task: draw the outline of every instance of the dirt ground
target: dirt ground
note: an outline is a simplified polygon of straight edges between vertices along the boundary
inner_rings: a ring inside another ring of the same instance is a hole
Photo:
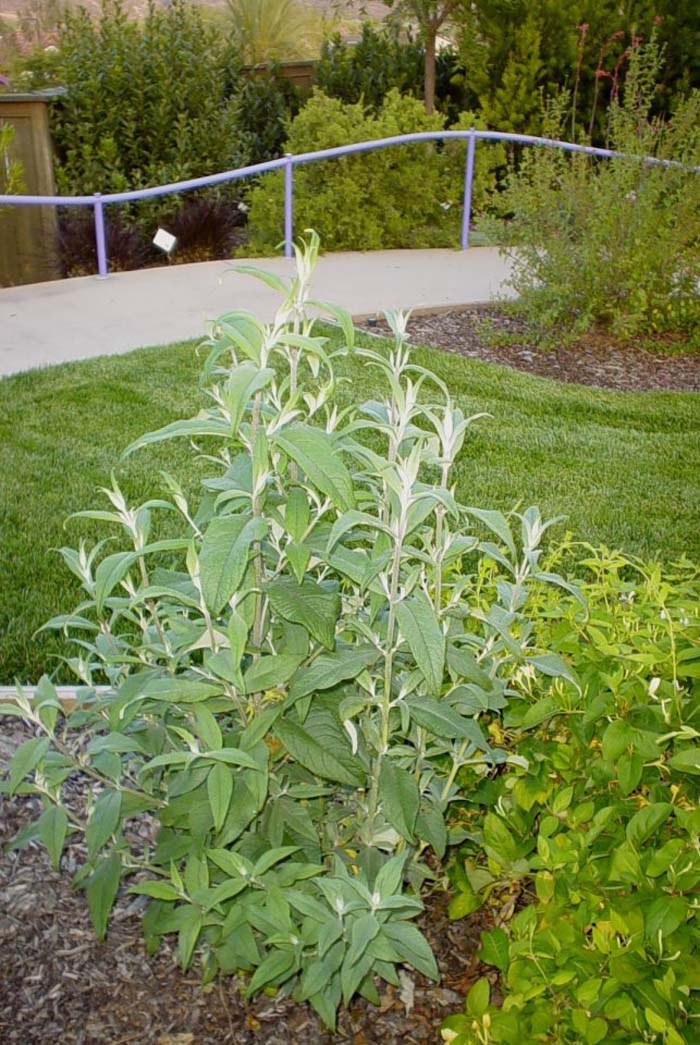
[[[539,349],[528,340],[522,320],[492,306],[413,317],[408,323],[410,343],[435,346],[456,354],[512,367],[519,370],[565,382],[623,391],[700,391],[700,352],[687,351],[669,339],[659,338],[651,345],[646,346],[633,342],[624,342],[602,333],[587,335],[572,344]],[[388,329],[383,321],[364,325],[384,334]]]

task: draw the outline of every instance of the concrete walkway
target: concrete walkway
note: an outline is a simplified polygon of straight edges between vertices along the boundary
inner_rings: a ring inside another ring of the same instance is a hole
[[[231,271],[231,263],[222,261],[167,267],[115,274],[103,281],[91,276],[0,290],[0,375],[98,355],[124,353],[139,347],[165,344],[205,334],[205,321],[236,308],[246,308],[268,321],[277,306],[278,296],[258,281]],[[447,250],[393,251],[327,254],[320,259],[313,284],[314,297],[342,305],[356,318],[372,315],[390,308],[441,309],[488,301],[505,290],[503,285],[509,266],[495,248],[476,247],[464,252]],[[291,271],[292,262],[280,257],[256,260],[251,263],[283,275]]]

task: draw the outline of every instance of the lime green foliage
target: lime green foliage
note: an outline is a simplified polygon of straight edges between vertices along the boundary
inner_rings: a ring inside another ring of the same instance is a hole
[[[295,172],[294,200],[296,228],[317,228],[327,249],[370,249],[451,245],[457,244],[463,189],[465,143],[449,143],[443,148],[434,144],[402,146],[297,167]],[[344,104],[317,91],[290,125],[285,151],[299,153],[408,133],[444,129],[444,115],[426,116],[420,101],[391,90],[376,114],[366,111],[361,104]],[[283,175],[277,172],[265,176],[250,197],[251,240],[245,252],[267,253],[274,249],[282,237]],[[477,152],[473,199],[475,211],[482,207],[494,182],[493,169],[500,160],[499,149]],[[462,114],[457,129],[483,125],[471,114]]]
[[[46,675],[31,703],[21,691],[0,713],[25,718],[37,733],[14,752],[2,790],[40,796],[44,811],[13,843],[41,839],[58,869],[68,835],[84,836],[87,855],[73,882],[84,890],[96,933],[103,939],[121,879],[150,900],[142,925],[151,954],[173,933],[183,969],[198,958],[206,984],[219,973],[247,973],[247,995],[283,986],[296,1002],[310,1002],[328,1028],[335,1029],[337,1008],[359,994],[378,1004],[380,982],[399,987],[401,965],[438,980],[436,960],[414,920],[422,912],[421,887],[437,877],[449,842],[445,816],[459,795],[454,782],[463,767],[503,765],[507,754],[487,741],[477,719],[504,709],[513,672],[568,677],[567,665],[531,640],[527,602],[550,584],[575,592],[557,573],[541,571],[541,538],[549,526],[534,507],[512,516],[459,504],[452,495],[452,469],[473,424],[437,377],[409,360],[405,314],[389,315],[394,343],[356,349],[350,316],[332,305],[312,303],[337,321],[344,337],[336,347],[317,334],[305,311],[319,243],[315,233],[296,253],[296,275],[289,281],[258,272],[284,299],[269,327],[247,312],[234,310],[211,325],[201,377],[210,404],[204,411],[135,439],[126,455],[179,440],[206,451],[206,479],[191,499],[173,475],[163,475],[167,496],[131,504],[113,478],[97,507],[79,514],[102,525],[103,537],[96,545],[60,549],[65,564],[81,583],[80,604],[46,624],[73,639],[72,671],[91,696],[67,717]],[[354,350],[374,378],[373,399],[343,410],[336,397],[335,359]],[[137,844],[125,825],[146,812],[159,824],[155,846]],[[474,582],[480,563],[498,561],[500,577],[487,598]],[[84,810],[68,802],[63,786],[78,773],[88,791]],[[151,522],[161,514],[176,521],[174,538],[156,540]]]
[[[556,150],[532,149],[524,152],[519,170],[511,175],[509,186],[498,202],[498,210],[509,219],[505,225],[489,225],[492,235],[510,240],[515,266],[512,284],[520,297],[518,305],[539,332],[581,334],[600,322],[621,336],[666,332],[696,337],[700,328],[700,301],[697,290],[700,267],[700,176],[690,168],[700,163],[700,93],[680,103],[670,124],[650,116],[660,57],[654,42],[633,53],[622,100],[614,102],[610,111],[610,145],[628,157],[594,161],[580,156],[572,158]],[[566,98],[549,108],[545,133],[553,138],[565,136]],[[676,160],[682,165],[670,168],[643,164],[642,156]]]
[[[442,1038],[456,1045],[555,1041],[561,1043],[653,1042],[675,1045],[696,1043],[700,1009],[700,936],[696,898],[700,872],[700,747],[698,743],[698,703],[700,696],[700,568],[686,561],[662,570],[608,551],[588,548],[579,565],[588,578],[582,589],[588,602],[588,617],[573,601],[566,610],[551,592],[543,596],[535,629],[538,640],[556,650],[572,666],[581,688],[562,679],[547,687],[522,673],[504,719],[505,737],[496,725],[491,732],[520,761],[496,779],[460,777],[468,804],[464,822],[474,841],[463,848],[456,866],[452,913],[458,918],[487,902],[498,912],[496,927],[482,934],[481,961],[499,972],[501,1004],[489,1003],[489,983],[482,978],[469,994],[465,1014],[449,1017]],[[528,905],[513,916],[512,895],[525,897]]]
[[[137,455],[120,464],[120,451],[143,431],[195,412],[205,401],[196,390],[197,358],[192,343],[59,366],[7,378],[0,382],[0,542],[4,596],[0,603],[0,682],[36,680],[67,649],[60,636],[34,633],[47,619],[75,601],[78,587],[70,574],[57,568],[56,548],[79,539],[97,540],[100,531],[94,523],[63,520],[92,500],[95,488],[106,485],[114,468],[128,499],[138,502],[163,494],[160,470],[176,472],[192,496],[203,471],[180,444],[152,448],[147,457]],[[414,360],[438,373],[465,414],[485,409],[494,417],[475,426],[455,470],[458,498],[509,509],[520,496],[525,503],[539,502],[547,515],[567,515],[566,525],[584,537],[648,557],[672,560],[685,552],[700,559],[697,522],[700,511],[700,402],[695,394],[605,392],[561,384],[430,349],[414,351]],[[343,405],[374,396],[376,379],[355,359],[339,364]],[[170,537],[173,531],[162,521],[157,534]],[[375,341],[358,335],[362,344]]]
[[[150,6],[143,23],[129,18],[119,0],[106,0],[96,21],[83,9],[66,11],[59,39],[62,79],[68,93],[53,113],[52,129],[59,156],[56,173],[59,193],[82,193],[122,191],[218,172],[240,165],[246,158],[236,127],[237,104],[230,98],[232,53],[222,45],[216,31],[205,27],[197,7],[179,0],[165,8]]]

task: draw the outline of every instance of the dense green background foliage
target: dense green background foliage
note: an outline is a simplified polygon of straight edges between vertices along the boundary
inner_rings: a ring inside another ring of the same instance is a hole
[[[231,95],[232,52],[220,47],[215,31],[204,26],[197,7],[178,1],[166,8],[151,7],[141,24],[128,17],[118,0],[110,0],[95,21],[82,9],[67,11],[61,35],[62,79],[67,92],[55,112],[52,128],[58,153],[56,174],[59,191],[68,194],[121,191],[197,176],[242,165],[248,155],[237,129],[238,105]]]
[[[296,228],[316,228],[329,249],[365,249],[457,245],[463,191],[465,142],[401,146],[298,167],[295,172],[294,201]],[[291,124],[284,151],[298,153],[408,133],[444,129],[446,120],[442,113],[427,117],[419,101],[390,90],[377,112],[367,111],[361,103],[347,104],[316,91]],[[269,253],[282,238],[283,175],[276,173],[264,177],[250,195],[250,241],[245,250],[257,253]],[[494,169],[502,158],[499,148],[481,150],[476,159],[473,204],[478,211],[495,182]],[[452,129],[466,129],[479,123],[473,114],[463,114]]]

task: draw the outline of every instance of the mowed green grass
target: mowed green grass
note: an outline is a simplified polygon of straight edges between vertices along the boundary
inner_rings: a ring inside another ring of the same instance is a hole
[[[0,380],[0,683],[36,680],[43,672],[60,670],[61,639],[53,633],[33,634],[51,616],[73,609],[80,590],[54,549],[108,535],[108,528],[81,520],[65,521],[70,512],[105,504],[96,487],[107,484],[112,470],[127,495],[137,502],[164,491],[160,471],[166,469],[194,493],[206,466],[195,460],[182,440],[147,449],[121,463],[121,451],[139,434],[195,412],[207,402],[198,384],[199,359],[192,342],[26,373]],[[692,394],[606,392],[552,382],[429,349],[417,349],[414,361],[433,370],[448,384],[458,405],[466,412],[488,411],[494,416],[474,423],[456,473],[458,497],[467,504],[505,509],[537,503],[545,516],[566,515],[552,535],[571,530],[578,538],[668,562],[684,554],[700,559],[700,397]],[[342,363],[343,399],[356,404],[379,395],[377,372],[353,358]]]

